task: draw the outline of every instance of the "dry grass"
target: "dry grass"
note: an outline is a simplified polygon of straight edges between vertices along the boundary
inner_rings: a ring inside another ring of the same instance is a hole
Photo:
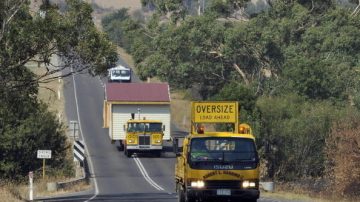
[[[114,10],[124,8],[128,8],[130,13],[131,13],[137,10],[141,9],[141,4],[140,0],[87,0],[87,2],[92,3],[94,3],[101,7],[106,9],[110,9]]]
[[[65,180],[61,178],[53,178],[52,180],[46,179],[48,180],[41,180],[37,183],[35,187],[34,192],[35,197],[53,196],[76,192],[83,191],[87,190],[91,188],[91,185],[84,181],[81,182],[73,186],[70,187],[72,188],[64,189],[60,189],[56,191],[48,191],[47,188],[47,183],[52,182],[57,182]]]
[[[11,202],[19,202],[22,201],[18,198],[14,196],[16,195],[9,190],[12,188],[8,188],[11,186],[9,185],[5,186],[7,187],[3,186],[5,187],[0,187],[0,196],[2,201]]]
[[[126,52],[126,50],[120,47],[117,47],[117,52],[121,59],[123,59],[129,66],[131,68],[135,71],[135,69],[133,68],[135,65],[134,61],[131,55]]]
[[[86,182],[81,182],[75,185],[68,189],[60,189],[56,191],[47,191],[47,183],[60,182],[58,181],[71,180],[69,179],[65,179],[62,177],[54,177],[50,178],[46,178],[44,179],[35,180],[33,184],[33,198],[53,196],[87,190],[91,188],[91,185]],[[28,183],[24,183],[24,184],[19,185],[9,184],[5,186],[7,187],[0,188],[0,196],[4,196],[4,200],[1,201],[22,201],[18,198],[25,199],[29,199],[29,187]]]
[[[64,107],[65,105],[64,97],[63,92],[63,81],[60,79],[55,79],[51,81],[46,83],[40,83],[39,86],[39,91],[38,98],[49,106],[49,110],[55,113],[61,121],[66,122],[65,111]],[[28,63],[26,66],[33,72],[37,75],[42,75],[46,73],[46,69],[42,64],[40,67],[35,63]],[[49,77],[53,77],[57,75],[52,75]]]
[[[329,200],[318,198],[311,197],[304,194],[299,194],[287,192],[281,191],[277,191],[273,193],[262,191],[261,192],[261,197],[266,198],[274,198],[282,200],[298,201],[319,202],[330,202],[330,200]]]
[[[185,93],[181,91],[173,91],[175,92],[171,92],[171,118],[172,120],[181,130],[188,131],[190,130],[190,121],[191,109],[191,105],[189,100],[184,99],[185,95]]]
[[[333,125],[329,136],[326,142],[326,154],[329,162],[326,169],[328,179],[330,179],[330,186],[327,187],[328,191],[343,197],[352,197],[360,199],[360,154],[359,150],[360,146],[360,136],[359,115],[348,113],[346,118]]]

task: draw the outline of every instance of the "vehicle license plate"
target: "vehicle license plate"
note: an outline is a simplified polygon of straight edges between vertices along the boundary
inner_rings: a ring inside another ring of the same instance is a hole
[[[231,190],[229,189],[217,189],[217,195],[228,196],[232,195],[231,194]]]

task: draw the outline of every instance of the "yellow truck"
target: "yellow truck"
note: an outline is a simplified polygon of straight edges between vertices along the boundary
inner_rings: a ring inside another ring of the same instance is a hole
[[[255,144],[255,138],[252,133],[251,127],[247,124],[239,124],[238,119],[238,102],[192,102],[191,129],[191,133],[183,139],[182,152],[177,152],[177,157],[175,169],[175,174],[176,190],[178,194],[178,198],[180,202],[204,201],[217,200],[249,201],[254,202],[259,198],[259,159]],[[222,123],[226,125],[232,125],[232,132],[218,132],[214,131],[210,132],[206,131],[203,124],[213,124],[216,123]],[[177,140],[175,141],[176,152],[178,150]]]
[[[163,139],[165,127],[161,121],[149,120],[144,119],[142,120],[138,120],[130,119],[124,127],[124,129],[126,134],[126,138],[123,144],[124,149],[124,153],[127,157],[131,157],[134,152],[138,153],[143,152],[152,153],[158,155],[156,156],[161,156],[161,152],[163,148]]]

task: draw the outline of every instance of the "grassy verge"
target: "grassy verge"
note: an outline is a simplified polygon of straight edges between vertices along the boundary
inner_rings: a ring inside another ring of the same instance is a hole
[[[39,84],[39,88],[38,99],[48,105],[51,112],[55,113],[60,121],[67,124],[67,120],[65,114],[65,102],[63,92],[63,81],[58,79],[54,79],[49,82]],[[91,189],[91,185],[85,182],[82,182],[75,185],[68,189],[61,189],[53,192],[47,191],[47,184],[51,182],[60,182],[72,180],[63,175],[54,173],[55,177],[47,177],[44,179],[38,176],[39,177],[34,178],[33,190],[33,194],[34,198],[44,196],[50,196],[80,191]],[[26,179],[24,179],[24,183],[21,184],[11,183],[0,185],[0,196],[2,196],[1,201],[21,201],[21,199],[29,199],[29,186]],[[43,75],[46,73],[46,69],[43,65],[39,67],[37,63],[32,62],[26,65],[31,71],[37,75]],[[72,159],[72,152],[70,149],[67,154],[68,158]],[[55,61],[51,61],[55,64],[58,63]],[[56,75],[51,75],[51,77],[58,76]],[[57,60],[54,57],[53,60]]]
[[[19,194],[15,194],[17,193],[13,192],[17,190],[14,190],[14,185],[12,184],[6,184],[8,185],[4,185],[0,186],[0,193],[1,199],[2,201],[13,202],[18,202],[23,201],[19,198]]]
[[[264,198],[275,198],[281,200],[299,201],[303,201],[303,202],[307,201],[312,202],[330,202],[331,200],[324,199],[319,197],[319,198],[312,197],[305,194],[294,193],[283,191],[277,191],[272,193],[263,191],[261,191],[261,197]]]

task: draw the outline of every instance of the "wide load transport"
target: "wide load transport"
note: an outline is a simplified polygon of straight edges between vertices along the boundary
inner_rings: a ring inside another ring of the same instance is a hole
[[[227,201],[233,199],[233,201],[250,201],[255,202],[259,197],[259,159],[255,144],[255,138],[249,125],[244,123],[239,125],[238,102],[192,102],[192,108],[191,121],[192,125],[190,134],[183,139],[182,152],[177,152],[177,159],[175,169],[175,176],[176,190],[179,195],[179,202],[203,201],[208,201],[211,199],[218,199]],[[207,131],[204,124],[217,124],[233,125],[231,129],[226,131]],[[176,145],[179,141],[175,139],[176,152],[178,149],[178,145]]]
[[[106,86],[106,98],[104,102],[104,127],[109,129],[109,136],[112,142],[119,141],[124,150],[124,154],[130,157],[132,153],[143,152],[152,152],[159,155],[163,147],[163,141],[167,141],[170,140],[171,122],[169,86],[165,83],[108,83]]]

